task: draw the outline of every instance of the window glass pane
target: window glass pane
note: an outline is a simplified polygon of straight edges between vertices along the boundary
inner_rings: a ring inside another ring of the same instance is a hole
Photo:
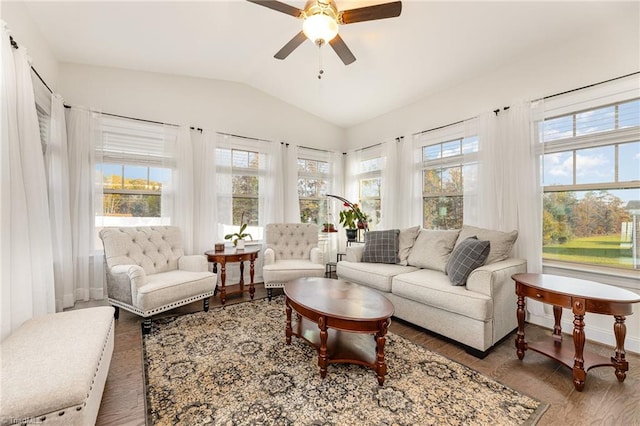
[[[136,166],[124,165],[124,188],[127,189],[143,190],[148,189],[148,168],[141,166]]]
[[[606,107],[597,109],[576,114],[576,136],[595,133],[615,129],[615,106]]]
[[[322,174],[329,174],[330,171],[328,162],[318,162],[318,172]]]
[[[381,200],[379,199],[374,199],[362,200],[360,207],[362,211],[366,214],[369,220],[369,229],[373,229],[379,223],[380,219],[381,204]]]
[[[476,152],[478,151],[478,138],[477,136],[473,136],[471,137],[467,137],[463,139],[462,144],[462,154],[466,154]]]
[[[441,179],[441,169],[431,169],[423,171],[423,194],[429,194],[440,193],[442,188]]]
[[[305,172],[306,170],[306,160],[302,159],[297,159],[297,164],[298,172]]]
[[[613,182],[615,178],[614,146],[607,146],[576,151],[576,184]]]
[[[303,200],[300,200],[300,205],[301,223],[313,223],[320,224],[321,217],[326,217],[324,202],[320,200],[312,200],[307,199]]]
[[[127,194],[103,194],[103,208],[104,216],[139,217],[160,217],[161,211],[161,195]]]
[[[376,197],[380,197],[380,186],[381,178],[373,178],[369,179],[360,179],[360,198]]]
[[[123,186],[123,181],[122,176],[123,170],[122,165],[110,164],[97,164],[96,167],[98,173],[102,172],[103,180],[103,189],[121,189]]]
[[[232,163],[233,167],[246,168],[248,168],[249,165],[248,152],[244,151],[240,151],[234,150],[232,152],[232,158],[233,162]]]
[[[565,116],[547,120],[544,121],[541,126],[541,131],[540,140],[544,142],[573,137],[573,115]]]
[[[446,168],[442,169],[442,190],[445,192],[462,192],[462,170],[460,165],[456,167]]]
[[[381,170],[381,158],[373,158],[375,159],[366,160],[361,162],[360,165],[361,172],[364,173],[368,172]]]
[[[459,155],[460,155],[461,151],[461,140],[457,140],[448,142],[442,144],[442,156],[443,158],[448,157]]]
[[[440,158],[441,156],[441,144],[438,144],[434,145],[423,147],[423,161],[426,161]]]
[[[232,189],[234,196],[239,195],[251,195],[258,196],[258,177],[254,176],[250,176],[234,175],[232,178]]]
[[[149,170],[149,190],[156,191],[161,191],[163,183],[170,183],[171,173],[170,169],[164,168],[160,168],[150,167]]]
[[[430,229],[458,229],[462,227],[463,217],[463,196],[452,196],[450,197],[429,197],[424,199],[423,207],[424,209],[424,220],[423,227]]]
[[[543,228],[543,258],[564,261],[593,264],[623,268],[633,268],[633,228],[632,223],[640,205],[640,188],[610,191],[580,191],[544,193]]]
[[[217,148],[216,151],[216,165],[221,166],[229,166],[231,162],[231,149],[227,149]]]
[[[258,211],[259,203],[257,198],[239,197],[234,196],[233,199],[232,211],[233,219],[233,225],[241,226],[242,220],[250,226],[258,226],[259,209]]]
[[[545,186],[558,185],[569,185],[573,184],[573,151],[565,152],[547,154],[544,155],[543,166],[544,172],[543,179],[543,183]]]
[[[619,106],[618,114],[619,128],[633,127],[640,126],[640,99],[638,99],[633,101],[621,104]]]
[[[618,181],[622,182],[629,181],[640,181],[640,142],[635,142],[619,145],[618,156],[619,160]]]

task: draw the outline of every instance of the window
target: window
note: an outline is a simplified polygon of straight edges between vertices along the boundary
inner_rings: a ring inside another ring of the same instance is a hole
[[[239,226],[243,223],[247,223],[251,226],[258,226],[259,216],[259,198],[260,156],[258,152],[249,150],[229,148],[217,148],[216,155],[219,169],[228,169],[230,164],[232,207],[232,225]]]
[[[477,169],[476,154],[478,150],[478,136],[464,137],[458,137],[454,139],[448,139],[451,135],[450,131],[456,129],[451,129],[441,136],[424,134],[420,135],[425,144],[421,147],[422,171],[423,226],[432,229],[457,229],[462,227],[463,221],[463,192],[464,176],[475,173]],[[447,139],[443,141],[439,141],[443,137]]]
[[[298,192],[300,207],[300,215],[302,223],[313,223],[320,224],[325,221],[330,222],[330,219],[326,219],[327,215],[325,198],[330,185],[330,162],[306,158],[297,158],[298,180]],[[306,154],[301,149],[301,156]]]
[[[164,151],[164,130],[161,126],[104,116],[101,129],[102,145],[97,151],[96,169],[98,184],[102,186],[102,211],[96,213],[96,226],[148,226],[168,223],[168,218],[162,219],[162,187],[171,181],[171,170],[167,165],[168,158]]]
[[[538,126],[538,136],[544,145],[543,166],[544,205],[543,212],[543,259],[580,263],[626,269],[638,269],[638,244],[640,217],[640,98],[596,106],[546,118]]]
[[[369,225],[369,229],[375,229],[376,225],[380,222],[381,214],[381,201],[382,169],[384,165],[384,157],[375,156],[377,157],[366,159],[360,161],[358,179],[358,191],[360,206],[361,210],[370,218]]]

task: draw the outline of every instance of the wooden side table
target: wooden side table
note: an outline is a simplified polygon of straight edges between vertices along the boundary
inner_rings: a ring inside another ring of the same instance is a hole
[[[250,266],[250,277],[249,290],[250,298],[253,299],[255,291],[254,282],[254,264],[261,249],[261,246],[249,246],[244,249],[227,248],[223,251],[218,252],[213,250],[207,251],[204,253],[207,257],[208,261],[213,263],[213,272],[217,274],[217,264],[220,264],[220,285],[216,287],[214,294],[220,289],[220,298],[223,305],[226,303],[226,297],[237,294],[241,294],[245,292],[244,283],[244,262],[249,260]],[[240,278],[239,283],[231,286],[226,286],[226,264],[235,262],[240,262]]]
[[[640,302],[640,295],[624,289],[587,280],[544,274],[530,274],[516,274],[511,277],[516,284],[518,330],[515,342],[518,359],[523,360],[526,350],[530,349],[556,360],[572,370],[574,386],[577,391],[583,391],[587,371],[595,367],[610,366],[615,367],[615,374],[619,382],[625,381],[628,364],[625,358],[624,342],[626,334],[625,316],[633,314],[631,304]],[[596,354],[584,352],[585,337],[584,326],[584,317],[586,312],[610,315],[615,317],[614,330],[616,341],[615,355],[609,359]],[[524,334],[525,302],[526,297],[553,305],[554,320],[555,324],[551,339],[538,342],[527,342]],[[574,316],[573,347],[562,346],[561,324],[562,308],[572,309]]]

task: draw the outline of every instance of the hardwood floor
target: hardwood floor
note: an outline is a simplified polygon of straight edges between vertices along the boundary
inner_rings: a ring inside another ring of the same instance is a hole
[[[554,361],[532,351],[528,351],[523,361],[517,359],[514,343],[515,333],[509,336],[484,359],[480,360],[468,354],[459,346],[395,318],[389,330],[410,340],[415,343],[465,365],[514,389],[551,405],[539,421],[538,425],[640,425],[640,355],[626,353],[630,366],[625,383],[618,382],[611,367],[596,368],[588,372],[584,392],[575,391],[570,370]],[[142,369],[140,318],[121,309],[115,332],[115,347],[98,417],[97,425],[145,425],[145,398]],[[587,341],[586,349],[608,357],[613,354],[613,348]],[[539,337],[551,331],[529,324],[526,329],[527,338]],[[196,302],[169,312],[190,312],[202,310],[202,302]],[[228,298],[227,305],[249,300],[249,296]],[[101,302],[77,303],[74,309],[105,304]],[[255,298],[265,297],[266,292],[262,285],[257,285]],[[211,307],[220,306],[219,296],[211,299]],[[282,293],[276,289],[274,295]]]

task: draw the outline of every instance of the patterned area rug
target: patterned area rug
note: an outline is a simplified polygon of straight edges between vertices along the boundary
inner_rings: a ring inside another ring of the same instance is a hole
[[[202,312],[154,320],[151,333],[143,339],[149,423],[155,425],[361,425],[442,425],[511,425],[534,424],[547,407],[543,403],[523,395],[468,368],[416,345],[399,336],[389,333],[385,350],[388,371],[384,385],[379,387],[373,370],[357,365],[347,364],[330,364],[326,379],[320,379],[316,350],[294,335],[291,345],[286,345],[284,333],[285,323],[284,298],[280,296],[269,303],[267,299],[212,309],[209,313]]]

